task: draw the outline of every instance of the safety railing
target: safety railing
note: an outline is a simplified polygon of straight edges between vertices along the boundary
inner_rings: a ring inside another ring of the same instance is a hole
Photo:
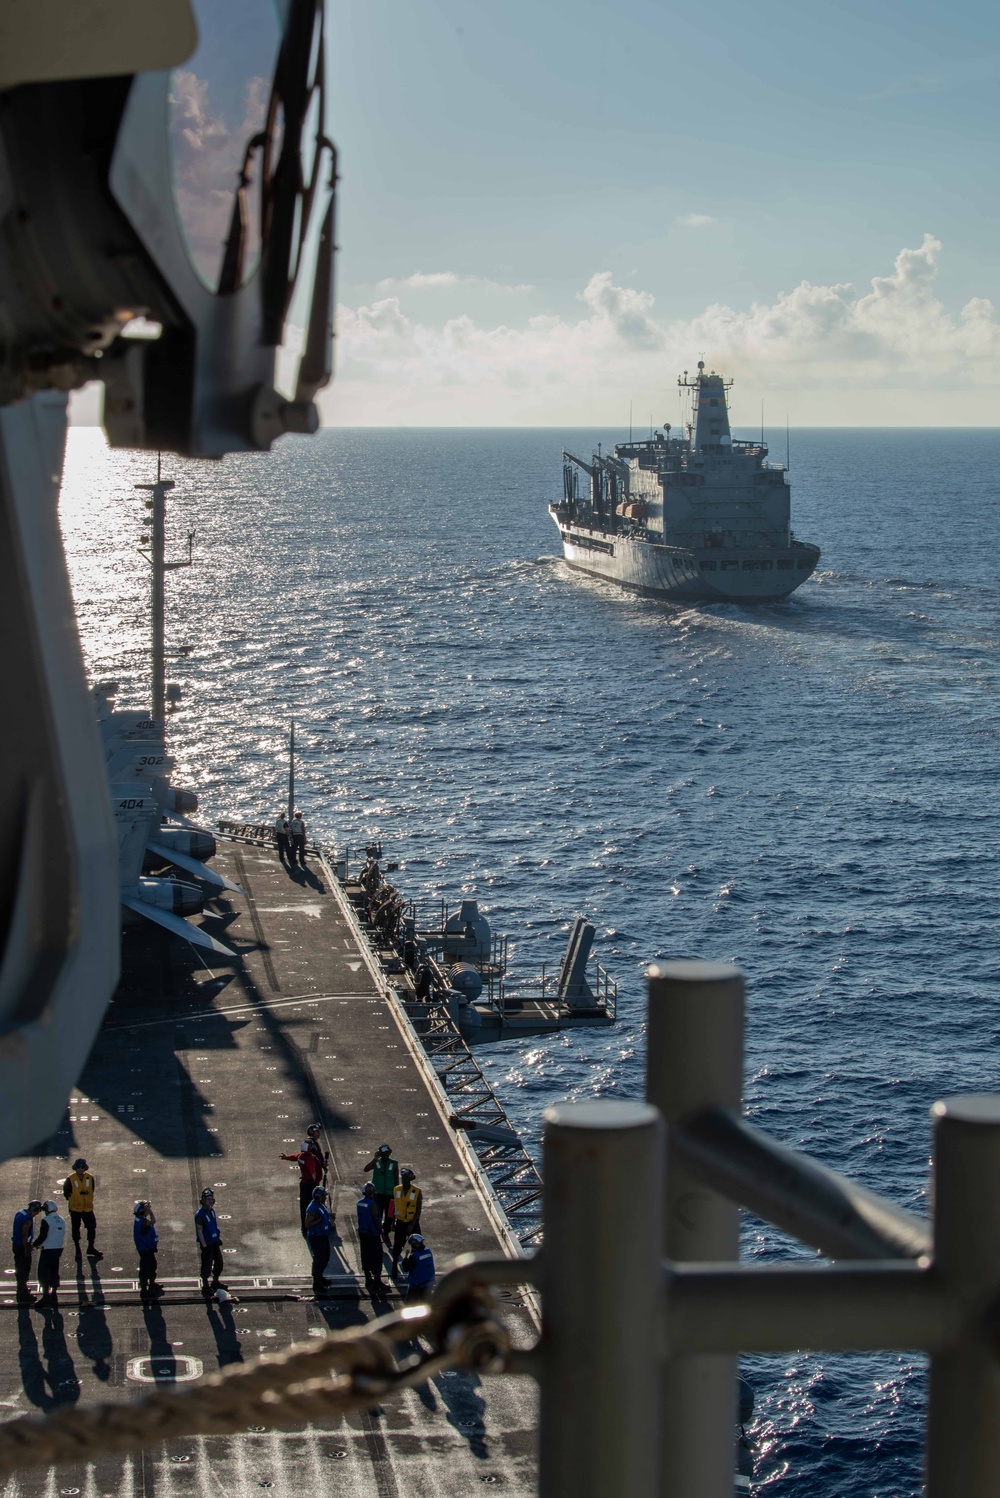
[[[743,1035],[743,980],[736,968],[678,961],[650,973],[646,1102],[598,1101],[547,1110],[543,1158],[545,1241],[539,1283],[543,1308],[540,1492],[547,1498],[654,1498],[732,1498],[738,1352],[920,1350],[931,1354],[926,1437],[926,1498],[983,1498],[996,1492],[1000,1462],[1000,1096],[968,1094],[934,1104],[934,1224],[924,1222],[752,1127],[740,1118]],[[841,1262],[742,1266],[736,1262],[740,1204]],[[635,1230],[634,1182],[660,1179],[664,1189],[644,1194],[641,1232]]]
[[[505,981],[496,1001],[502,1015],[519,1011],[526,1002],[555,1006],[559,1003],[559,969],[553,971],[543,962],[539,978]],[[612,1022],[617,1018],[617,982],[596,958],[592,958],[587,968],[587,977],[595,1002],[595,1009],[604,1010]],[[572,1012],[565,1016],[568,1023],[573,1020]]]

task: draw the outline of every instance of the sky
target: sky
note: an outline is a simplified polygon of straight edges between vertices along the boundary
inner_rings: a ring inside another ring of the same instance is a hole
[[[918,0],[713,1],[712,5],[506,0],[502,7],[445,0],[332,0],[333,125],[339,153],[337,376],[320,401],[326,423],[350,425],[600,425],[677,419],[676,377],[700,359],[734,378],[733,419],[753,426],[765,402],[769,419],[800,425],[995,425],[1000,406],[1000,225],[999,213],[1000,8],[969,0],[947,6]]]

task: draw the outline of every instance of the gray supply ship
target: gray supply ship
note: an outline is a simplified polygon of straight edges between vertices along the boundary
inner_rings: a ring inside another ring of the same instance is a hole
[[[726,397],[732,383],[699,363],[697,375],[679,379],[680,387],[691,392],[691,414],[682,436],[674,435],[669,423],[646,440],[616,444],[613,454],[594,453],[590,463],[564,450],[564,498],[548,510],[559,529],[566,563],[640,593],[678,601],[774,602],[788,596],[813,573],[820,558],[819,547],[797,539],[790,528],[790,496],[786,466],[770,463],[766,443],[732,438]],[[590,482],[581,486],[581,472]]]

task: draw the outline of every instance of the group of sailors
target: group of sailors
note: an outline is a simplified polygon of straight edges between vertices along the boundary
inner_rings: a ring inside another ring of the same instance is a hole
[[[391,1250],[391,1274],[394,1279],[401,1270],[407,1281],[406,1300],[426,1299],[435,1277],[434,1259],[419,1230],[422,1196],[409,1166],[401,1169],[388,1144],[382,1144],[365,1168],[374,1177],[365,1183],[357,1208],[361,1262],[367,1291],[373,1298],[391,1293],[383,1278],[383,1244]],[[67,1223],[55,1200],[32,1199],[15,1214],[11,1228],[17,1304],[57,1309],[61,1258],[66,1243]],[[310,1127],[299,1153],[280,1157],[298,1163],[300,1171],[299,1212],[302,1233],[311,1254],[313,1297],[324,1298],[333,1292],[325,1278],[335,1226],[325,1185],[330,1155],[319,1146],[320,1124]],[[82,1238],[86,1235],[87,1257],[95,1263],[104,1257],[96,1246],[95,1179],[83,1157],[77,1157],[62,1185],[77,1262],[83,1262]],[[204,1188],[194,1220],[202,1296],[227,1298],[223,1271],[223,1241],[213,1189]],[[157,1280],[159,1238],[152,1203],[144,1198],[133,1205],[133,1241],[138,1257],[139,1298],[150,1303],[165,1292]],[[36,1298],[30,1287],[33,1253],[40,1296]]]
[[[358,878],[366,894],[366,913],[368,922],[378,930],[388,942],[397,935],[405,904],[397,889],[384,879],[376,856],[370,852]]]
[[[407,1281],[406,1301],[425,1299],[436,1277],[433,1255],[420,1231],[422,1193],[409,1166],[400,1167],[389,1144],[383,1143],[363,1169],[372,1172],[372,1180],[366,1181],[356,1207],[360,1258],[367,1292],[372,1299],[392,1293],[383,1278],[385,1246],[391,1253],[391,1278],[404,1274]],[[336,1228],[325,1183],[330,1159],[319,1144],[320,1124],[311,1125],[297,1154],[283,1154],[279,1158],[297,1163],[300,1171],[299,1201],[301,1230],[311,1255],[313,1296],[319,1300],[332,1293],[324,1275],[331,1255],[330,1239]]]
[[[290,868],[298,866],[304,869],[307,833],[306,825],[299,811],[295,810],[291,818],[282,813],[276,818],[273,827],[279,859]]]
[[[22,1305],[35,1305],[36,1299],[30,1289],[32,1255],[37,1252],[36,1276],[41,1294],[37,1301],[39,1307],[55,1307],[58,1303],[60,1261],[65,1244],[67,1224],[55,1200],[33,1199],[15,1214],[12,1225],[12,1244],[17,1302]],[[86,1235],[88,1257],[94,1264],[104,1257],[96,1246],[96,1216],[94,1210],[95,1181],[84,1158],[78,1157],[62,1185],[70,1222],[71,1236],[77,1261],[83,1261],[82,1238]]]

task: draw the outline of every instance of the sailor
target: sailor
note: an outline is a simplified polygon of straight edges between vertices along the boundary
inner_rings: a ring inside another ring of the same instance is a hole
[[[302,1235],[306,1236],[305,1218],[313,1197],[314,1188],[324,1182],[329,1156],[324,1154],[319,1143],[321,1124],[315,1123],[307,1128],[307,1136],[297,1154],[281,1154],[281,1159],[297,1163],[300,1171],[299,1193],[300,1223]]]
[[[332,1229],[331,1217],[327,1207],[327,1191],[321,1186],[316,1186],[313,1190],[304,1222],[306,1240],[312,1259],[312,1286],[314,1298],[318,1299],[331,1293],[324,1277],[324,1273],[330,1258],[330,1233]]]
[[[42,1201],[34,1199],[15,1214],[12,1226],[12,1243],[17,1301],[22,1304],[33,1304],[35,1298],[30,1292],[28,1287],[31,1265],[31,1256],[34,1243],[34,1233],[35,1219],[42,1211]]]
[[[417,969],[415,985],[415,996],[417,1000],[424,1001],[428,1000],[432,994],[432,971],[428,962],[424,960]]]
[[[201,1205],[195,1216],[196,1236],[200,1251],[200,1276],[202,1293],[207,1299],[218,1290],[229,1288],[220,1278],[223,1267],[222,1238],[216,1213],[214,1193],[209,1187],[201,1192]]]
[[[86,1159],[79,1157],[73,1163],[73,1171],[63,1181],[63,1193],[68,1203],[73,1241],[77,1259],[81,1259],[81,1230],[85,1226],[87,1235],[87,1256],[95,1261],[103,1259],[103,1255],[95,1249],[96,1217],[94,1211],[95,1177],[88,1170]]]
[[[432,1254],[421,1234],[413,1232],[408,1240],[409,1252],[404,1260],[402,1266],[408,1280],[406,1302],[424,1301],[428,1298],[435,1276],[435,1268]]]
[[[297,859],[300,866],[305,869],[306,824],[297,809],[289,824],[289,832],[291,844],[290,865],[294,867]]]
[[[148,1300],[163,1293],[163,1287],[156,1283],[158,1234],[155,1225],[155,1216],[149,1201],[141,1200],[136,1202],[133,1211],[133,1236],[139,1259],[139,1289],[141,1299]]]
[[[368,1293],[372,1297],[388,1294],[388,1287],[382,1280],[382,1245],[378,1211],[373,1183],[369,1181],[364,1184],[362,1196],[357,1203],[358,1228],[361,1262]]]
[[[392,1276],[396,1277],[400,1255],[408,1240],[412,1241],[412,1235],[419,1233],[422,1198],[422,1191],[414,1182],[414,1171],[408,1167],[402,1167],[400,1184],[395,1188],[393,1200],[393,1216],[394,1228],[392,1250]]]
[[[65,1240],[66,1222],[60,1214],[55,1201],[49,1200],[43,1204],[44,1217],[40,1226],[36,1242],[39,1252],[37,1272],[39,1285],[43,1293],[38,1302],[39,1307],[57,1308],[57,1294],[60,1282],[59,1263]]]
[[[282,814],[275,819],[274,826],[275,839],[279,858],[283,862],[288,859],[290,847],[289,825],[287,817]]]
[[[390,1210],[393,1200],[393,1194],[399,1182],[400,1177],[398,1161],[393,1157],[390,1145],[384,1142],[379,1147],[374,1157],[363,1168],[365,1172],[373,1171],[372,1183],[374,1188],[379,1217],[379,1225],[384,1241],[388,1244]]]

